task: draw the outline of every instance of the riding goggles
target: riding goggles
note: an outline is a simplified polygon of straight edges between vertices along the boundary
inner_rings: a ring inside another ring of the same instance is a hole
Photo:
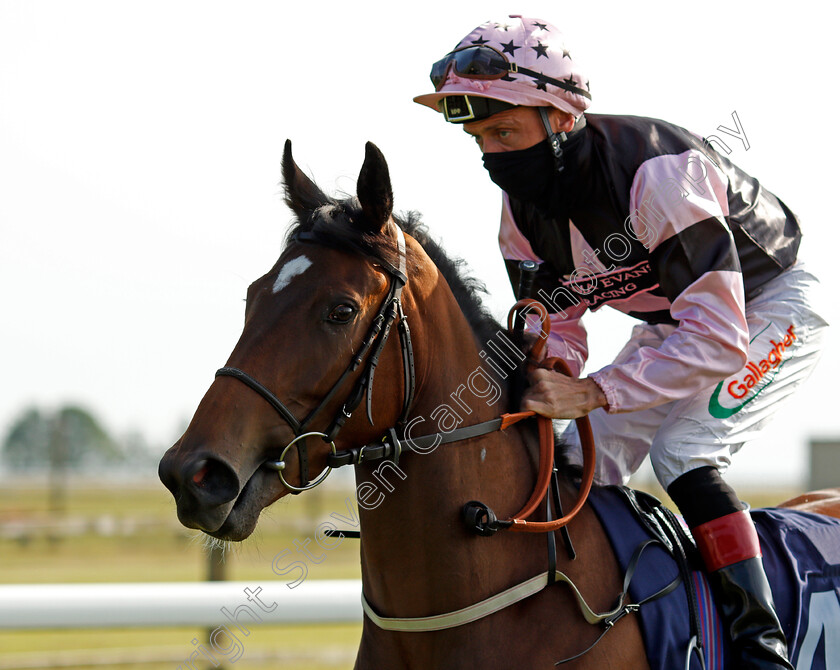
[[[511,66],[503,54],[490,47],[484,46],[469,46],[449,53],[442,59],[433,64],[430,74],[430,78],[437,92],[445,82],[450,69],[454,69],[455,73],[462,77],[473,79],[496,79],[504,77],[513,69],[515,71],[515,65]]]
[[[464,47],[451,52],[432,66],[430,77],[436,91],[440,91],[444,85],[451,69],[460,77],[469,79],[486,80],[503,79],[511,73],[519,73],[585,97],[591,100],[591,93],[574,85],[572,80],[559,80],[510,62],[502,53],[491,47],[480,45]]]

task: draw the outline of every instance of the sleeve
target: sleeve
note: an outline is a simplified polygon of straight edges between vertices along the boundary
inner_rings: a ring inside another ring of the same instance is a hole
[[[587,334],[581,319],[587,308],[581,301],[571,302],[564,306],[557,306],[557,296],[553,295],[559,285],[560,279],[559,273],[551,263],[540,258],[533,250],[530,244],[515,222],[508,197],[504,193],[499,239],[500,247],[514,292],[518,291],[519,275],[518,263],[523,260],[533,260],[539,264],[539,270],[534,284],[535,298],[539,299],[543,293],[542,303],[557,308],[550,313],[551,331],[546,345],[547,357],[559,357],[566,361],[574,375],[580,375],[588,356]],[[538,329],[536,317],[528,317],[528,330],[535,333]]]
[[[679,325],[657,348],[642,347],[620,363],[608,366],[590,375],[604,392],[610,413],[640,410],[690,396],[736,372],[746,363],[749,343],[742,275],[736,247],[728,223],[727,179],[702,153],[692,150],[679,155],[660,156],[645,162],[637,173],[631,192],[631,222],[635,234],[650,251],[651,264],[658,275],[661,289],[670,302],[670,313]]]

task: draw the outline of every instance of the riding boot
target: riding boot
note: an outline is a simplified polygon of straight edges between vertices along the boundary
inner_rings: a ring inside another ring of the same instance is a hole
[[[716,467],[703,466],[684,473],[668,486],[668,492],[683,514],[701,553],[724,624],[728,630],[733,658],[728,668],[763,670],[793,670],[788,660],[786,639],[777,616],[767,577],[762,564],[759,539],[751,518],[734,491],[722,478]]]
[[[729,665],[733,668],[763,670],[793,670],[788,658],[786,639],[776,612],[768,580],[762,562],[758,536],[748,511],[739,511],[710,521],[691,529],[710,576],[710,580],[724,624],[728,630],[734,662]]]

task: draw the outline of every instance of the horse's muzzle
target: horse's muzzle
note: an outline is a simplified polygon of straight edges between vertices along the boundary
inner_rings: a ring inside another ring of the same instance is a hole
[[[233,504],[240,492],[239,478],[232,467],[217,457],[208,455],[203,456],[199,455],[184,461],[178,456],[177,445],[166,452],[159,465],[159,476],[162,482],[173,495],[176,501],[179,520],[187,527],[194,528],[210,533],[217,530],[225,521]]]

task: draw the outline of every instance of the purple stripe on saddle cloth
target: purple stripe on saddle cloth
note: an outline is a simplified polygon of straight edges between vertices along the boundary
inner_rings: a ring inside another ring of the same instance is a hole
[[[707,578],[703,572],[693,571],[692,576],[698,603],[702,643],[702,648],[706,665],[706,670],[724,670],[723,627],[720,619],[717,614]]]

